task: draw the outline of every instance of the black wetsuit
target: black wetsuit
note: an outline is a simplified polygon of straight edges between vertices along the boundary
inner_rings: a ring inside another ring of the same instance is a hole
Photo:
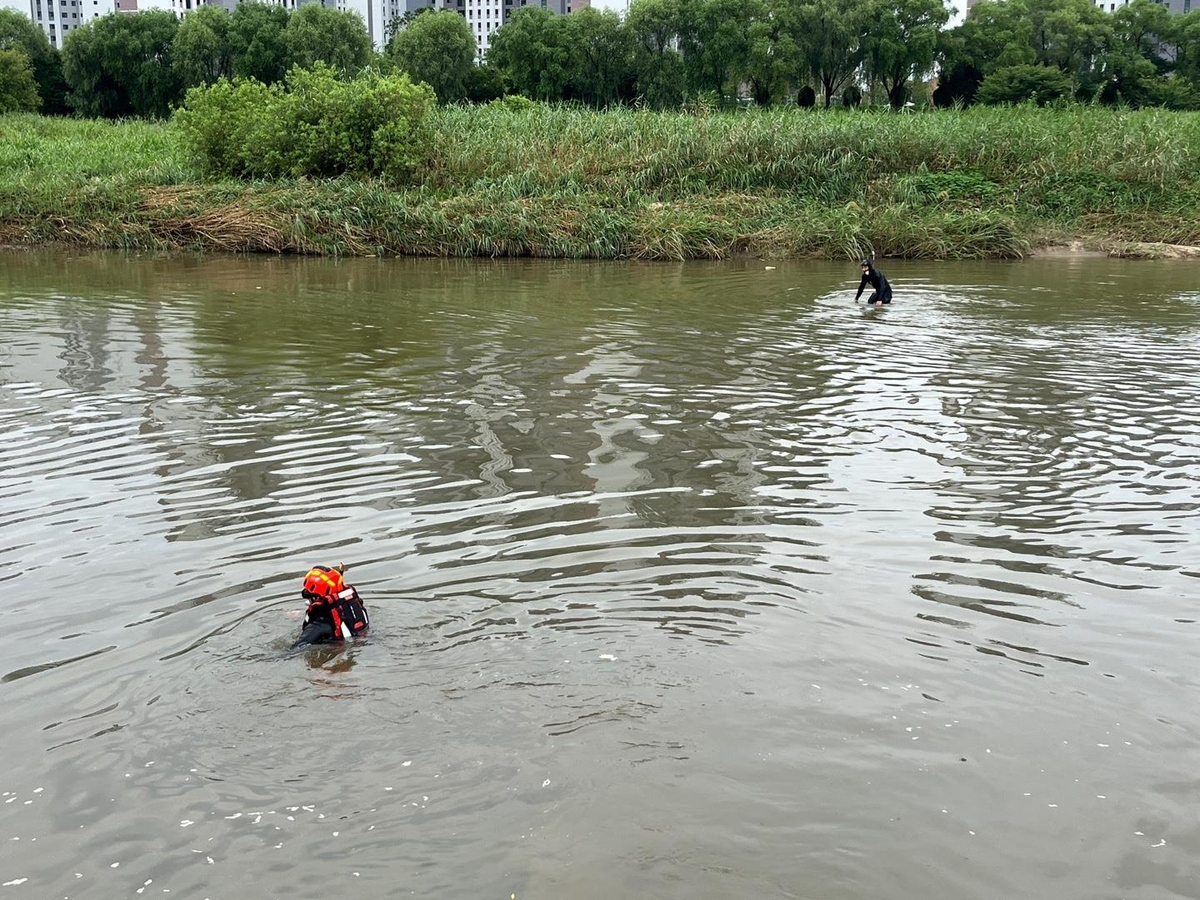
[[[859,299],[869,283],[874,289],[868,300],[868,304],[878,303],[887,304],[892,301],[892,288],[883,273],[871,267],[864,273],[855,300]]]

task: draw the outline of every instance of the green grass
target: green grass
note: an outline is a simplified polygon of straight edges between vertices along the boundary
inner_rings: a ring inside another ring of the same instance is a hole
[[[113,124],[22,115],[0,117],[0,243],[65,242],[102,247],[233,250],[334,254],[515,255],[593,258],[720,258],[736,255],[846,258],[867,255],[937,258],[1018,257],[1040,244],[1059,241],[1200,243],[1200,114],[1100,109],[976,109],[899,115],[884,112],[756,111],[706,116],[624,110],[601,112],[544,105],[521,111],[497,107],[438,109],[430,163],[419,184],[404,186],[350,179],[259,182],[203,181],[184,154],[170,125],[132,122]]]

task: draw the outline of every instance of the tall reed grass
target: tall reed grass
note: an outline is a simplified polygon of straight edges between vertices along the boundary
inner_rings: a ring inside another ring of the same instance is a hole
[[[738,254],[786,256],[1014,257],[1056,239],[1200,242],[1200,114],[1091,108],[970,110],[899,115],[883,112],[832,113],[796,109],[697,116],[623,109],[601,112],[541,105],[522,110],[496,106],[442,108],[433,113],[434,150],[418,184],[397,185],[378,180],[203,181],[180,153],[173,126],[129,121],[113,124],[22,116],[0,117],[0,242],[62,241],[103,246],[342,254],[520,255],[603,258],[720,258]]]

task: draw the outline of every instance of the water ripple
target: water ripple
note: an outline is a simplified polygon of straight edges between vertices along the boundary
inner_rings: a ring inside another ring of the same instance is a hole
[[[89,896],[123,896],[143,887],[305,896],[316,871],[363,878],[366,894],[580,896],[615,873],[657,872],[655,883],[729,896],[1103,893],[1133,831],[1182,867],[1200,848],[1185,784],[1193,741],[1195,544],[1200,506],[1199,307],[1180,300],[1179,272],[1089,283],[1089,304],[1040,283],[1036,267],[898,269],[899,301],[885,311],[855,309],[845,273],[831,267],[608,268],[420,263],[410,284],[389,261],[139,262],[146,290],[104,288],[115,275],[103,260],[78,263],[96,290],[0,288],[0,327],[15,338],[0,351],[0,580],[6,591],[5,729],[40,778],[51,750],[56,812],[24,820],[44,851],[29,866],[40,896],[81,893],[59,869],[76,858]],[[371,638],[352,647],[289,649],[301,609],[297,579],[310,564],[344,561],[372,610]],[[335,351],[288,322],[328,322],[338,309]],[[1067,833],[1096,856],[1067,867],[1057,855]],[[1131,783],[1149,825],[1107,800]],[[337,784],[311,761],[337,756],[356,777]],[[630,874],[621,884],[634,896],[656,892]],[[581,883],[544,860],[574,860]],[[1046,814],[1073,802],[1060,830]],[[233,869],[271,874],[248,886]]]

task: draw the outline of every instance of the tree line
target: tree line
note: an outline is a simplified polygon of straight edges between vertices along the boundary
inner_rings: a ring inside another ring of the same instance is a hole
[[[371,64],[375,55],[367,29],[358,15],[310,4],[291,12],[282,7],[258,2],[244,2],[231,13],[218,6],[200,6],[181,20],[170,11],[152,10],[134,14],[112,13],[82,25],[66,36],[61,53],[53,48],[39,27],[17,13],[0,9],[0,110],[31,108],[11,102],[15,87],[27,97],[30,82],[38,95],[34,107],[48,113],[74,112],[87,117],[165,117],[181,103],[187,88],[226,79],[253,79],[267,85],[279,84],[292,67],[310,68],[319,61],[345,73],[357,73]],[[5,76],[4,54],[8,56],[12,76]]]
[[[1200,9],[1178,17],[1150,0],[1135,0],[1109,14],[1087,0],[979,0],[963,23],[950,29],[943,0],[634,0],[625,18],[590,8],[559,17],[538,6],[524,7],[492,35],[486,60],[477,64],[475,39],[468,21],[457,12],[429,10],[393,22],[393,35],[382,55],[375,52],[361,17],[311,3],[292,12],[278,6],[244,1],[231,13],[218,6],[202,6],[180,21],[167,11],[107,15],[72,31],[59,54],[28,18],[0,10],[0,110],[28,109],[102,117],[167,116],[190,87],[247,78],[268,86],[282,83],[289,71],[322,63],[351,77],[366,69],[402,73],[431,86],[440,102],[485,102],[507,94],[600,107],[620,103],[668,110],[686,104],[857,105],[864,96],[897,109],[912,101],[942,105],[1062,100],[1200,109]],[[928,96],[924,81],[936,73],[938,89]]]

